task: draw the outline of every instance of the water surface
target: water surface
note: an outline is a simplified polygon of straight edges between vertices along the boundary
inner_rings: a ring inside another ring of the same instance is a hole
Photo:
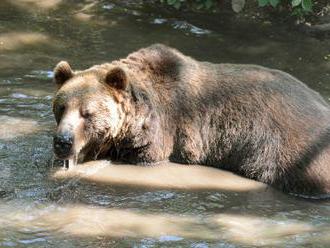
[[[297,33],[283,24],[261,23],[226,13],[220,15],[212,14],[181,13],[160,8],[151,4],[144,5],[138,1],[109,1],[85,0],[73,1],[51,0],[3,0],[0,4],[0,247],[176,247],[253,247],[257,246],[274,247],[328,247],[330,243],[330,203],[326,201],[309,201],[282,194],[262,184],[241,178],[229,173],[204,167],[187,167],[169,164],[154,168],[142,168],[126,165],[111,165],[105,161],[88,164],[68,173],[52,168],[52,135],[55,123],[51,111],[51,104],[54,88],[51,78],[54,65],[61,60],[68,60],[74,69],[80,69],[122,57],[135,50],[157,42],[172,46],[197,59],[214,62],[253,63],[284,70],[294,75],[319,92],[329,102],[330,94],[330,41],[318,39]]]

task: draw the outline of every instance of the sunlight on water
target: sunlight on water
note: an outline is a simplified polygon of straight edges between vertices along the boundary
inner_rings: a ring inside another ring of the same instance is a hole
[[[110,184],[138,186],[144,187],[177,189],[198,190],[216,190],[242,192],[249,191],[260,191],[273,190],[261,183],[243,178],[226,171],[219,170],[211,167],[199,166],[189,165],[191,166],[169,163],[165,162],[161,165],[149,167],[142,167],[131,165],[111,165],[106,161],[98,161],[96,162],[90,162],[76,166],[72,169],[68,170],[60,170],[54,174],[53,178],[65,178],[78,176],[82,179],[100,183]]]
[[[30,119],[23,118],[19,118],[7,116],[0,116],[0,139],[8,140],[11,139],[21,136],[34,133],[38,131],[39,129],[37,121]],[[22,98],[22,94],[18,95],[15,96],[21,98]]]
[[[85,221],[95,227],[92,232],[90,227],[83,228],[79,221],[79,231],[65,230],[75,235],[103,235],[116,236],[120,235],[141,237],[145,236],[156,237],[162,234],[169,235],[174,235],[185,238],[213,240],[222,239],[243,244],[254,245],[273,245],[288,242],[298,235],[303,240],[308,240],[312,233],[320,233],[319,239],[327,240],[326,230],[330,227],[319,228],[304,221],[285,219],[280,215],[276,217],[276,210],[268,209],[272,214],[265,216],[254,215],[254,210],[241,213],[217,213],[210,215],[197,217],[193,215],[176,216],[166,215],[146,215],[129,211],[100,210],[102,217],[98,217],[99,210],[94,209],[87,214],[83,214],[84,209],[79,206],[78,212],[82,211],[78,216],[89,216],[92,220]],[[216,190],[220,192],[247,192],[252,191],[254,196],[260,199],[282,199],[281,205],[285,208],[286,204],[290,204],[290,200],[262,184],[254,181],[242,178],[231,173],[206,167],[196,166],[189,166],[167,163],[151,167],[142,167],[118,164],[113,165],[105,161],[97,161],[79,165],[69,171],[60,169],[51,176],[56,179],[68,179],[82,180],[92,183],[99,183],[103,185],[114,185],[133,188],[140,187],[150,189],[170,189],[195,191],[208,190]],[[97,219],[107,220],[103,222],[95,223]],[[134,230],[130,230],[130,225],[134,226]],[[119,223],[112,218],[120,219]],[[190,233],[184,232],[187,227]],[[85,217],[77,217],[80,221]],[[209,202],[207,206],[213,206]],[[262,207],[258,206],[255,210]]]
[[[169,240],[175,241],[189,239],[211,241],[222,239],[231,242],[248,245],[279,245],[296,238],[305,239],[307,244],[312,237],[313,241],[320,244],[320,240],[327,240],[329,228],[317,228],[302,221],[272,219],[259,216],[249,216],[230,214],[219,214],[204,216],[199,216],[187,214],[182,215],[163,213],[149,213],[144,210],[116,209],[77,205],[66,205],[62,206],[50,205],[27,205],[23,202],[18,202],[14,206],[7,204],[0,204],[0,231],[12,230],[22,239],[27,242],[25,235],[33,235],[29,242],[44,241],[49,238],[51,233],[54,237],[78,237],[82,238],[99,236],[117,238],[125,237],[138,238],[146,237],[160,239],[160,241]],[[312,236],[318,236],[319,242]],[[322,235],[316,235],[317,231]]]
[[[1,205],[0,209],[2,217],[0,221],[1,226],[0,231],[13,230],[22,233],[48,236],[50,232],[60,236],[92,237],[103,236],[119,238],[120,237],[131,237],[136,238],[151,237],[156,238],[174,236],[186,239],[218,240],[223,239],[228,241],[251,245],[268,245],[281,244],[287,239],[296,237],[307,238],[311,237],[309,233],[317,231],[315,227],[301,221],[285,221],[271,220],[257,216],[246,216],[230,214],[217,214],[209,216],[198,216],[186,214],[182,215],[159,213],[150,213],[143,211],[94,207],[80,205],[50,206],[37,206],[23,208],[19,206]],[[320,238],[327,238],[326,232],[326,228]]]
[[[54,8],[59,5],[62,1],[63,0],[17,0],[13,1],[9,0],[4,0],[13,5],[28,11],[34,11],[42,9],[43,10],[48,10]]]
[[[37,45],[41,45],[49,42],[49,38],[46,35],[38,33],[28,32],[9,32],[11,33],[6,33],[0,34],[0,51],[3,50],[13,50],[22,48],[25,46]]]
[[[253,63],[284,70],[294,75],[322,94],[327,100],[330,96],[329,62],[323,58],[329,53],[330,41],[313,38],[289,31],[285,25],[260,24],[225,13],[220,17],[216,14],[192,13],[188,11],[175,12],[145,1],[127,1],[79,0],[75,1],[51,0],[6,0],[0,2],[0,241],[0,247],[185,247],[197,248],[218,247],[328,247],[330,243],[330,201],[308,201],[283,194],[261,183],[246,179],[224,171],[201,166],[189,166],[167,163],[149,167],[115,164],[105,161],[90,162],[80,165],[69,171],[52,167],[52,139],[55,122],[51,107],[55,88],[52,78],[54,65],[63,59],[69,61],[75,69],[83,69],[93,65],[120,58],[137,49],[159,42],[172,46],[197,59],[214,62]],[[254,78],[261,75],[248,75]]]

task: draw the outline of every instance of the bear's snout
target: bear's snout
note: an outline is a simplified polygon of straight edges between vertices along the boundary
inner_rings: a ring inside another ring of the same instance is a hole
[[[57,157],[61,159],[66,159],[73,155],[73,148],[72,150],[73,144],[73,135],[67,132],[63,133],[57,133],[54,137],[53,142],[54,152]]]

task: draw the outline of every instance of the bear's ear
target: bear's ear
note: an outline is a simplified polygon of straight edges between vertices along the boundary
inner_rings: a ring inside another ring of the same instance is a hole
[[[72,78],[74,73],[73,72],[69,64],[65,61],[62,61],[58,63],[54,69],[54,80],[57,86],[59,87],[63,85],[68,79]]]
[[[108,72],[106,76],[105,81],[108,85],[116,89],[122,90],[126,90],[126,89],[128,85],[128,81],[126,73],[122,68],[116,67],[115,67]]]

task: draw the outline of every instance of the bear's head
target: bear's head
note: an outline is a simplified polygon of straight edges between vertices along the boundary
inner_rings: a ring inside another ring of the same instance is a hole
[[[57,89],[53,103],[53,110],[57,125],[56,133],[54,136],[54,152],[57,158],[65,160],[74,159],[75,161],[83,159],[86,154],[97,157],[104,147],[109,146],[122,132],[129,117],[134,116],[135,108],[132,103],[132,90],[130,86],[130,80],[124,68],[109,64],[99,66],[95,66],[87,70],[74,72],[67,62],[62,61],[54,68],[54,79]]]
[[[149,47],[130,54],[127,58],[100,65],[95,66],[83,71],[73,71],[67,62],[61,62],[54,68],[54,79],[57,89],[53,104],[53,110],[57,124],[57,129],[54,138],[54,153],[60,159],[82,161],[104,157],[132,162],[158,160],[166,158],[165,154],[169,153],[173,142],[171,137],[175,134],[176,122],[167,120],[178,118],[172,116],[174,103],[172,101],[174,83],[179,79],[182,66],[188,64],[192,73],[186,73],[184,81],[189,81],[189,75],[194,75],[193,71],[196,67],[192,61],[175,50],[160,44],[156,44]]]

